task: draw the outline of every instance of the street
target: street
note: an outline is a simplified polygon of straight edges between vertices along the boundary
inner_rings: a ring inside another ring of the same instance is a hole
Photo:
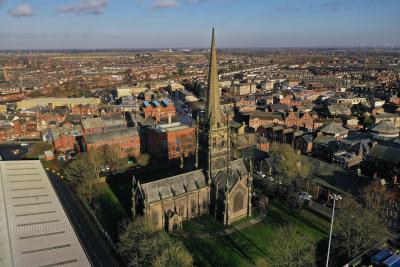
[[[119,266],[109,247],[104,240],[102,235],[93,222],[82,205],[65,182],[60,179],[55,173],[47,172],[48,175],[71,222],[91,262],[95,267],[100,266],[108,267],[115,266]]]

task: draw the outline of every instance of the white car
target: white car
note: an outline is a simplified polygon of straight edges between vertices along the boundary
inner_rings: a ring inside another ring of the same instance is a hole
[[[262,177],[265,178],[266,176],[263,172],[259,171],[257,171],[257,174]]]

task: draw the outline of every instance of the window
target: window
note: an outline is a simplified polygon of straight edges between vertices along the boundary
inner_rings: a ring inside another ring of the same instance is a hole
[[[242,191],[239,191],[235,193],[233,207],[233,211],[236,212],[242,210],[244,207],[243,195]]]

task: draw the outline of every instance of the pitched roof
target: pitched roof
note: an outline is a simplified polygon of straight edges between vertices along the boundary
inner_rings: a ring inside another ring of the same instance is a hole
[[[143,184],[141,186],[147,203],[151,203],[172,197],[176,195],[179,195],[202,188],[207,187],[206,178],[202,170],[196,170],[191,172],[185,173],[171,177]]]
[[[224,190],[226,189],[226,185],[228,185],[228,191],[232,189],[236,182],[241,176],[249,174],[248,173],[248,171],[243,159],[236,159],[238,160],[230,161],[230,171],[229,175],[226,171],[219,171],[215,177],[214,176],[213,182],[217,184],[220,189]]]
[[[101,133],[94,134],[90,135],[86,135],[85,138],[87,144],[90,144],[105,140],[105,141],[135,136],[139,136],[139,134],[137,128],[127,128],[125,129],[117,130]]]
[[[400,130],[394,126],[394,123],[390,121],[383,121],[369,128],[369,130],[374,131],[372,132],[377,132],[395,134],[399,134]]]
[[[347,134],[348,132],[348,130],[343,127],[339,124],[335,122],[332,122],[330,123],[324,127],[322,127],[320,131],[326,134]]]
[[[377,159],[389,162],[398,163],[400,163],[400,146],[395,144],[389,143],[385,144],[377,144],[370,149],[368,153],[368,156]]]

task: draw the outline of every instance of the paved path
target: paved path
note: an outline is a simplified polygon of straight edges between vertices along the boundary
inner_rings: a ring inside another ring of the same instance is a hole
[[[238,224],[238,225],[230,227],[230,228],[212,233],[208,233],[204,232],[200,233],[193,233],[183,232],[180,234],[186,237],[205,238],[210,238],[218,236],[222,236],[229,235],[233,233],[237,232],[260,222],[266,217],[267,213],[267,211],[265,207],[260,209],[260,215],[255,218],[249,220]]]
[[[119,265],[116,260],[110,249],[103,239],[102,235],[98,230],[96,226],[92,223],[91,219],[82,205],[65,182],[60,179],[57,175],[51,172],[47,172],[48,175],[67,213],[84,248],[94,267],[100,266],[109,267],[117,266]]]

